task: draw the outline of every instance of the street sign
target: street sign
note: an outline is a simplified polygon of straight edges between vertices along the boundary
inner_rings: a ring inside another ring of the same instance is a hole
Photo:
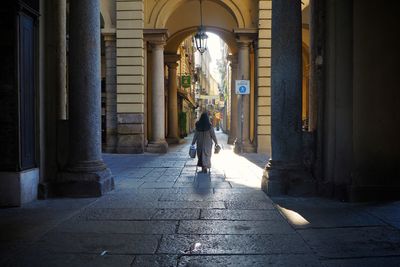
[[[236,87],[235,88],[236,94],[240,95],[249,94],[250,94],[250,81],[248,80],[236,80],[235,83]]]
[[[189,75],[184,75],[181,77],[182,87],[187,88],[191,86],[191,76]]]

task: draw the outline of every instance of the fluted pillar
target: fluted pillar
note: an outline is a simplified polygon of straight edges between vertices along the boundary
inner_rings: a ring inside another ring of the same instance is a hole
[[[106,137],[105,152],[110,153],[115,153],[117,146],[118,123],[117,118],[117,107],[116,98],[117,94],[116,87],[116,37],[115,32],[103,33],[104,39],[105,50],[106,66],[106,110]]]
[[[56,194],[71,196],[99,196],[114,188],[114,181],[110,171],[102,160],[101,147],[101,92],[100,69],[100,5],[98,0],[70,0],[70,26],[69,57],[69,150],[68,164],[58,178],[59,185],[56,190]]]
[[[167,139],[168,143],[179,143],[180,137],[179,139],[178,126],[178,96],[177,92],[178,88],[177,79],[177,69],[178,63],[176,62],[180,59],[179,55],[168,54],[170,55],[165,55],[165,62],[168,67],[168,134]]]
[[[272,5],[272,62],[271,66],[272,92],[272,145],[271,158],[267,165],[263,178],[262,186],[264,191],[269,195],[278,195],[282,194],[299,195],[313,194],[315,191],[315,184],[310,175],[306,170],[303,161],[301,116],[302,94],[302,39],[301,0],[273,0]]]
[[[237,57],[236,55],[231,55],[228,59],[231,63],[230,62],[231,68],[231,110],[230,117],[231,115],[230,124],[230,128],[228,140],[228,144],[233,144],[237,137],[238,123],[238,105],[237,96],[235,92],[235,80],[236,80],[238,76],[238,72]]]
[[[147,32],[146,37],[150,45],[152,51],[151,55],[152,71],[151,77],[152,81],[151,85],[152,89],[151,104],[152,108],[151,117],[152,133],[146,151],[154,153],[167,153],[168,145],[165,139],[165,106],[164,71],[164,48],[166,41],[166,30],[162,29],[154,29]]]

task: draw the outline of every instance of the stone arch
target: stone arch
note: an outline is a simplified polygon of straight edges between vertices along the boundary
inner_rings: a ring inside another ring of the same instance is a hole
[[[102,19],[104,23],[102,26],[102,28],[107,29],[114,29],[115,27],[115,20],[116,22],[115,13],[115,1],[103,0],[101,0],[100,8],[101,12]]]
[[[161,0],[163,1],[158,1],[150,11],[146,20],[146,28],[166,28],[168,21],[176,10],[182,10],[181,14],[189,14],[193,17],[197,19],[197,26],[199,23],[199,14],[193,16],[193,12],[187,12],[189,11],[198,10],[199,0],[181,0],[175,1]],[[255,27],[252,16],[251,11],[253,8],[248,8],[246,1],[224,0],[203,0],[203,21],[207,21],[208,16],[207,11],[211,11],[216,9],[222,14],[229,14],[235,22],[233,27],[227,30],[231,30],[235,28]]]
[[[190,28],[185,28],[169,37],[167,43],[165,47],[165,52],[168,53],[176,53],[177,50],[181,42],[197,31],[197,27],[188,27]],[[237,50],[237,48],[235,36],[233,33],[217,27],[207,27],[207,31],[213,33],[217,35],[228,45],[229,49],[232,54],[236,54]]]
[[[105,22],[104,17],[102,13],[100,13],[100,27],[102,30],[105,26]]]

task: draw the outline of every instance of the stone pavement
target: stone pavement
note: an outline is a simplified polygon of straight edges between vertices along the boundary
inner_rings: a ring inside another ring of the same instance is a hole
[[[400,202],[370,204],[352,204],[317,198],[295,198],[285,197],[270,199],[260,189],[261,175],[268,156],[255,154],[235,155],[226,143],[226,135],[218,133],[218,137],[224,145],[224,150],[212,158],[213,167],[210,174],[196,174],[196,161],[188,157],[189,138],[185,144],[174,147],[165,155],[146,154],[142,155],[104,155],[105,159],[116,177],[116,190],[98,199],[52,199],[36,201],[22,208],[0,209],[0,266],[7,266],[400,266]]]

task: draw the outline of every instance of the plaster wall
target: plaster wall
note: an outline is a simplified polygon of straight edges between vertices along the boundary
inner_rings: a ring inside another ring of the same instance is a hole
[[[261,0],[259,3],[259,11],[258,18],[259,16],[258,29],[258,50],[256,55],[258,55],[256,67],[257,66],[256,74],[257,84],[256,104],[255,119],[257,130],[256,129],[257,152],[270,154],[271,150],[271,46],[272,4],[272,0]]]
[[[398,65],[400,61],[400,41],[397,34],[398,30],[398,5],[396,1],[387,1],[383,3],[370,0],[354,0],[354,45],[353,49],[354,71],[354,112],[353,116],[354,124],[354,154],[355,158],[353,180],[353,187],[380,187],[385,186],[400,189],[400,142],[398,136],[400,128],[400,112],[399,107],[400,99]]]
[[[116,5],[116,20],[117,72],[117,106],[118,128],[118,139],[117,152],[122,153],[142,153],[144,150],[144,115],[145,111],[144,96],[144,47],[143,38],[144,16],[144,5],[143,1],[132,0],[122,1],[117,0]]]
[[[352,58],[353,54],[352,33],[352,2],[347,0],[327,0],[327,19],[326,42],[327,49],[326,62],[326,78],[324,108],[324,140],[323,147],[324,153],[323,157],[324,163],[324,183],[331,185],[331,194],[339,198],[346,198],[347,192],[347,186],[350,184],[353,167],[353,105]]]

